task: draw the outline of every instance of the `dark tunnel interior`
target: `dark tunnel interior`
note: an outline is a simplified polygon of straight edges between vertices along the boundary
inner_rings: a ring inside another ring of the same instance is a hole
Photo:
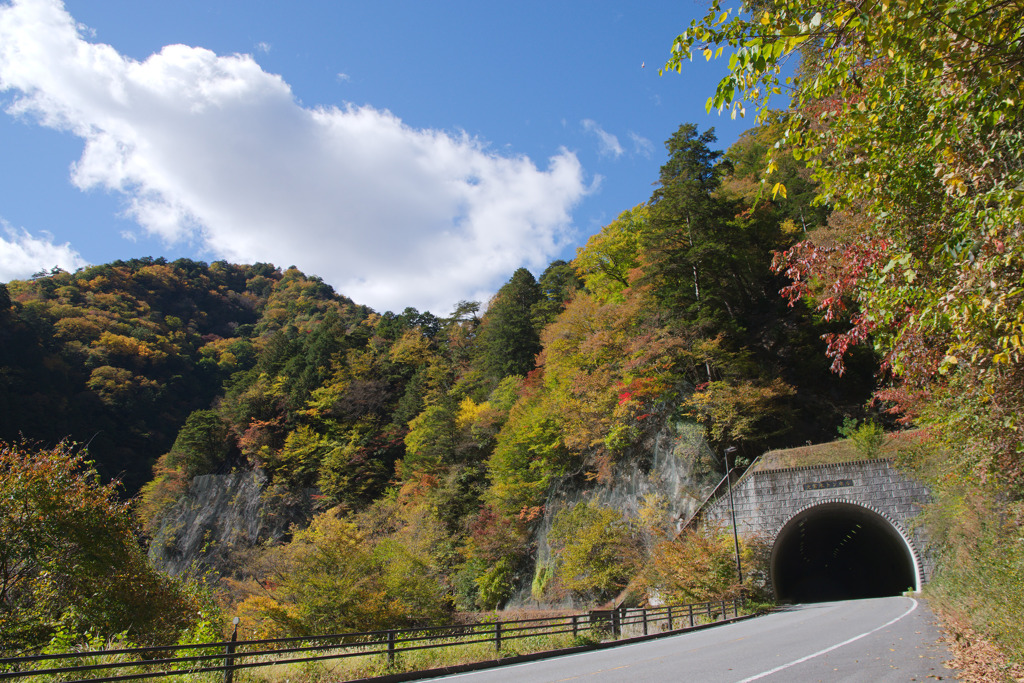
[[[780,532],[772,549],[771,564],[772,583],[779,601],[796,603],[892,596],[916,587],[914,560],[898,531],[886,519],[866,508],[846,503],[828,503],[811,508],[794,517]]]

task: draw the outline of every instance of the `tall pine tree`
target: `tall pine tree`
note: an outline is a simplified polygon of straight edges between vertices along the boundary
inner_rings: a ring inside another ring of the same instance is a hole
[[[541,289],[533,275],[526,268],[519,268],[495,296],[483,318],[477,340],[478,344],[476,366],[488,378],[496,382],[509,375],[525,375],[534,368],[536,355],[541,351],[539,337],[532,320],[532,308],[544,298]]]

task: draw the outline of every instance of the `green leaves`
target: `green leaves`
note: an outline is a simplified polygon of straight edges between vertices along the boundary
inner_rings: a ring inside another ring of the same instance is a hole
[[[525,375],[533,369],[536,355],[540,350],[538,334],[533,324],[533,307],[543,300],[543,294],[534,276],[526,268],[520,268],[498,292],[490,304],[482,322],[476,346],[476,366],[496,383],[505,377],[512,375]]]
[[[144,644],[176,642],[179,632],[195,625],[198,606],[186,586],[152,569],[138,542],[126,503],[118,502],[114,485],[101,485],[91,463],[72,444],[62,443],[50,450],[0,443],[0,651],[18,652],[42,646],[58,628],[82,636],[88,631],[106,636],[127,632],[134,641]]]
[[[548,538],[555,560],[555,585],[582,598],[599,602],[612,596],[624,588],[639,566],[640,554],[640,539],[620,511],[591,502],[580,502],[561,510],[555,515]]]
[[[868,232],[891,239],[889,258],[862,271],[855,296],[868,310],[865,320],[895,327],[888,350],[893,368],[910,369],[915,347],[899,341],[922,335],[953,333],[944,350],[996,365],[1012,364],[1018,327],[1001,317],[1021,305],[1013,296],[998,307],[990,296],[975,297],[970,291],[985,277],[1007,292],[1015,288],[1005,264],[1020,216],[1013,190],[1024,178],[1019,165],[1010,161],[1019,150],[1020,71],[1005,71],[1008,47],[1019,33],[1009,8],[967,0],[868,6],[839,5],[833,9],[809,8],[791,0],[774,0],[753,16],[742,15],[723,25],[717,12],[697,21],[677,39],[670,65],[699,40],[710,47],[732,46],[728,74],[719,84],[708,104],[736,112],[747,101],[765,113],[777,83],[772,71],[789,55],[806,45],[791,108],[782,118],[796,157],[807,159],[820,182],[823,198],[839,207],[858,206],[867,218]],[[942,246],[970,234],[982,239],[969,265],[946,257]],[[898,263],[900,280],[895,287],[890,272]],[[772,198],[784,193],[784,184],[773,184]],[[992,338],[994,328],[1008,332]]]

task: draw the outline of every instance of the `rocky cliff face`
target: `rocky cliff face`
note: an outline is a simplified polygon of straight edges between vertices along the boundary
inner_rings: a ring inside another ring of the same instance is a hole
[[[637,445],[618,462],[609,481],[600,484],[577,477],[556,482],[548,493],[544,513],[534,532],[535,555],[508,607],[586,607],[574,604],[570,596],[556,602],[535,600],[532,589],[537,567],[548,567],[554,562],[547,538],[556,514],[584,500],[616,509],[630,519],[638,519],[645,510],[658,509],[665,513],[665,532],[670,533],[693,513],[721,478],[721,460],[708,448],[699,425],[684,421],[669,421],[655,436]],[[266,476],[259,470],[195,477],[186,494],[165,515],[151,543],[149,555],[158,567],[175,576],[190,571],[229,573],[237,567],[241,550],[285,539],[292,524],[304,526],[312,517],[311,491],[303,495],[285,494],[269,484]]]
[[[166,513],[150,545],[149,554],[156,566],[173,575],[179,575],[189,570],[226,572],[231,570],[236,560],[234,551],[281,539],[286,535],[291,524],[307,521],[311,513],[308,495],[301,500],[280,495],[267,487],[267,478],[260,470],[194,477],[190,484],[188,492]]]
[[[534,534],[536,552],[533,570],[523,580],[507,607],[561,607],[568,608],[593,607],[591,603],[576,605],[571,597],[566,597],[557,602],[535,600],[532,590],[533,578],[537,567],[549,566],[553,560],[547,538],[555,516],[561,511],[585,500],[619,510],[629,519],[638,519],[644,507],[660,506],[667,514],[665,532],[670,533],[692,515],[721,478],[721,462],[704,440],[700,426],[688,421],[670,421],[649,441],[638,445],[617,464],[609,481],[605,483],[586,482],[583,486],[578,478],[564,480],[551,487],[545,506],[544,515]]]

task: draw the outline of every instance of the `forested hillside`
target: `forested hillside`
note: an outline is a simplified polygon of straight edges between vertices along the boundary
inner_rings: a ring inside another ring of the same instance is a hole
[[[841,379],[830,373],[821,335],[840,331],[843,320],[821,323],[801,301],[789,306],[778,294],[785,281],[771,271],[771,255],[827,228],[828,208],[810,204],[815,189],[804,167],[791,160],[780,169],[790,187],[788,200],[760,197],[759,164],[773,131],[755,128],[726,153],[716,150],[714,134],[686,123],[666,142],[667,158],[650,201],[629,209],[590,239],[571,263],[556,261],[538,276],[520,268],[486,305],[461,301],[447,318],[411,309],[380,314],[355,305],[317,279],[288,268],[143,260],[48,274],[5,286],[2,438],[54,443],[66,436],[84,445],[106,478],[122,476],[144,529],[172,553],[178,540],[167,522],[197,476],[243,471],[261,471],[263,500],[305,511],[308,528],[297,528],[290,542],[264,547],[242,546],[204,557],[220,575],[220,599],[266,634],[373,628],[440,618],[452,609],[498,608],[531,577],[532,535],[552,485],[585,487],[608,480],[616,467],[635,467],[636,450],[671,423],[688,422],[702,429],[712,454],[707,466],[721,471],[720,451],[734,445],[747,461],[766,448],[833,438],[843,418],[860,418],[873,385],[874,355],[854,352]],[[648,501],[641,519],[582,501],[555,516],[549,540],[559,556],[533,576],[535,596],[552,601],[569,594],[590,602],[610,598],[641,570],[645,536],[666,524],[664,501]],[[604,560],[581,572],[572,557],[593,557],[600,538]]]
[[[520,268],[489,302],[454,302],[452,314],[373,312],[294,268],[140,259],[0,284],[0,451],[0,639],[18,649],[82,639],[89,625],[147,642],[168,642],[218,627],[219,608],[241,616],[254,636],[371,629],[440,620],[458,609],[494,609],[525,593],[541,601],[600,602],[644,581],[668,595],[717,595],[736,590],[727,553],[718,584],[681,585],[721,550],[713,537],[663,543],[672,518],[665,501],[652,497],[628,514],[588,494],[642,463],[642,450],[679,425],[700,433],[704,473],[724,473],[723,450],[734,446],[740,467],[767,449],[827,440],[865,420],[862,437],[914,426],[921,436],[897,463],[928,484],[936,500],[923,511],[940,568],[927,590],[938,608],[1022,657],[1024,468],[1021,415],[1024,411],[1024,168],[1022,11],[1017,4],[951,0],[845,3],[817,7],[793,0],[767,0],[748,13],[723,10],[717,1],[675,41],[667,69],[683,71],[693,54],[730,59],[708,107],[755,113],[759,124],[723,153],[712,132],[684,123],[669,139],[654,193],[594,234],[571,262],[555,261],[539,274]],[[255,487],[256,516],[286,511],[301,523],[212,552],[209,537],[173,580],[145,562],[137,539],[152,543],[151,557],[178,552],[184,508],[202,506],[194,491],[226,491],[228,482]],[[553,513],[549,496],[568,489],[579,495]],[[540,564],[537,532],[543,525],[548,553]],[[783,111],[772,110],[770,97],[789,95]],[[98,566],[110,567],[110,582],[95,581]],[[748,538],[743,553],[764,551]]]
[[[293,269],[284,273],[269,264],[241,266],[219,262],[209,265],[184,259],[169,263],[161,259],[138,259],[83,269],[75,274],[59,271],[40,273],[30,281],[14,281],[0,286],[0,440],[13,441],[20,437],[52,444],[67,438],[86,445],[106,479],[121,478],[129,495],[151,478],[155,458],[169,450],[186,418],[195,410],[209,408],[232,374],[251,369],[271,337],[294,337],[329,310],[351,326],[370,313],[336,294],[328,286]]]
[[[883,379],[875,401],[903,423],[924,426],[930,438],[904,464],[930,485],[935,501],[924,513],[941,567],[927,591],[954,623],[968,624],[1019,659],[1024,658],[1024,543],[1024,467],[1022,429],[1024,362],[1024,166],[1021,162],[1024,91],[1024,25],[1020,3],[949,0],[817,4],[787,0],[754,3],[750,14],[722,8],[718,2],[676,39],[667,68],[683,72],[694,55],[729,58],[722,79],[707,105],[741,115],[748,106],[759,121],[776,120],[778,147],[765,164],[768,173],[788,155],[807,163],[817,181],[820,199],[834,207],[832,234],[811,236],[778,255],[775,267],[791,281],[784,292],[792,301],[812,301],[826,318],[849,316],[850,325],[827,340],[836,371],[842,372],[850,349],[870,343],[881,355]],[[787,193],[788,179],[771,174],[772,195]],[[785,110],[773,112],[774,97],[786,92]]]

